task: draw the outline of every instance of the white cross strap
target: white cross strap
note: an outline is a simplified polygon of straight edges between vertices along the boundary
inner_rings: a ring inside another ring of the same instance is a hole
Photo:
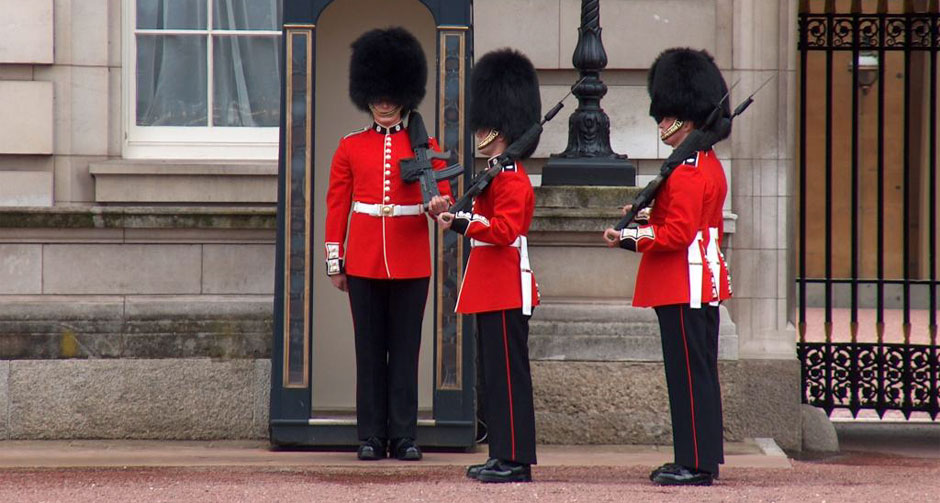
[[[522,299],[522,314],[529,316],[532,314],[532,273],[529,260],[527,248],[527,240],[526,236],[520,235],[513,242],[508,245],[510,247],[518,248],[520,255],[520,275]],[[491,243],[474,239],[471,239],[471,247],[486,246],[498,246]]]

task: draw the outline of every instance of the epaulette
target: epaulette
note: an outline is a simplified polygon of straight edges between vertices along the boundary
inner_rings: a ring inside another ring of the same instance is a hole
[[[356,130],[353,131],[343,136],[343,139],[349,138],[351,136],[362,133],[368,130],[370,128],[368,127],[363,127],[363,128]]]
[[[502,167],[501,172],[516,172],[517,170],[515,162],[510,164]],[[494,167],[499,161],[499,156],[495,156],[488,159],[487,163],[490,168]]]

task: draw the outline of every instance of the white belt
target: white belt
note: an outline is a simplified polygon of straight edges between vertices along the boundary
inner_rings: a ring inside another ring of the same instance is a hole
[[[527,315],[532,315],[532,274],[527,249],[527,240],[526,236],[520,235],[508,246],[518,248],[520,255],[520,275],[522,298],[522,314]],[[471,247],[486,246],[497,246],[492,243],[471,239]]]
[[[425,212],[422,204],[407,205],[387,204],[374,204],[358,202],[353,202],[353,212],[365,214],[377,217],[381,216],[385,217],[408,216],[419,215]]]
[[[709,227],[709,241],[706,248],[706,258],[711,274],[716,298],[719,297],[719,281],[721,277],[721,266],[719,257],[718,242],[718,227]],[[715,300],[709,305],[718,305],[719,301]]]
[[[700,243],[702,240],[702,232],[698,231],[688,250],[689,277],[690,299],[690,307],[696,309],[701,308],[702,294],[703,268],[703,263]]]

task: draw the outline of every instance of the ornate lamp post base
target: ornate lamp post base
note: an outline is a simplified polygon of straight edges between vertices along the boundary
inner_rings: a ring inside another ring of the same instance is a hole
[[[543,169],[541,184],[546,186],[569,185],[616,186],[636,186],[636,168],[633,163],[624,158],[593,158],[587,157],[567,158],[559,156],[552,156]]]
[[[607,91],[607,87],[600,78],[600,71],[607,65],[607,57],[601,39],[601,30],[599,22],[599,0],[582,0],[581,19],[578,41],[572,58],[573,66],[579,70],[581,79],[572,92],[578,99],[579,105],[569,120],[569,138],[566,150],[560,154],[553,154],[543,170],[542,185],[635,185],[636,167],[623,155],[613,152],[610,145],[610,119],[600,106],[600,102]]]

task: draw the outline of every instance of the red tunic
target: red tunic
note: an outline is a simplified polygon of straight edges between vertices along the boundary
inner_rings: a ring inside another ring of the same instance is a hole
[[[699,152],[697,158],[697,164],[707,180],[706,196],[704,209],[709,231],[706,236],[706,257],[712,272],[713,280],[718,289],[718,301],[730,298],[732,294],[729,272],[721,250],[721,245],[723,237],[723,208],[728,189],[725,174],[721,164],[713,150]]]
[[[691,159],[676,168],[657,193],[656,202],[650,214],[649,224],[640,226],[636,243],[636,251],[643,253],[638,271],[632,305],[640,307],[652,307],[675,304],[688,304],[692,299],[690,292],[690,270],[698,270],[701,275],[701,302],[706,303],[714,300],[711,276],[708,268],[704,266],[705,240],[700,236],[707,232],[704,210],[706,179],[701,170],[694,165]],[[697,254],[700,268],[690,268],[690,255]]]
[[[457,214],[452,228],[472,239],[495,246],[472,246],[456,305],[456,312],[467,314],[521,308],[523,303],[520,247],[511,246],[521,236],[526,236],[532,221],[535,205],[535,196],[530,180],[520,162],[512,166],[505,167],[474,201],[472,213]],[[538,305],[538,296],[534,273],[526,276],[529,280],[532,306]]]
[[[326,203],[325,245],[329,262],[331,249],[341,258],[345,258],[345,271],[348,275],[376,279],[410,279],[430,276],[431,272],[428,219],[426,215],[377,216],[351,211],[354,201],[367,204],[422,205],[422,195],[418,182],[406,183],[401,180],[399,160],[414,157],[407,131],[401,124],[388,129],[373,124],[373,126],[348,135],[341,140],[332,160]],[[442,195],[451,195],[450,184],[441,180],[438,187]],[[435,170],[446,166],[445,161],[433,160]],[[435,140],[430,140],[431,149],[440,150]]]

